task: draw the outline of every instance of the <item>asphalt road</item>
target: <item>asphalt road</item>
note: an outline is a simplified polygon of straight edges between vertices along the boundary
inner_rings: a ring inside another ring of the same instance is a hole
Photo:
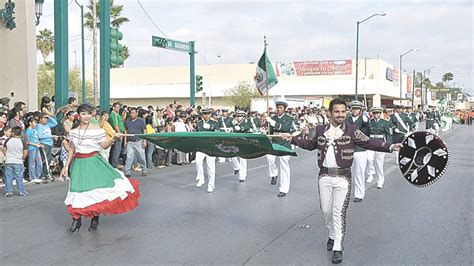
[[[194,186],[195,173],[194,164],[151,171],[147,177],[140,177],[142,197],[139,207],[131,213],[110,217],[101,217],[99,230],[92,233],[87,231],[89,221],[85,220],[80,231],[72,234],[65,232],[71,221],[63,203],[67,190],[67,183],[56,183],[45,185],[28,185],[29,197],[0,198],[0,252],[2,265],[128,264],[187,264],[312,265],[330,264],[332,253],[325,251],[327,233],[319,208],[315,154],[298,150],[299,157],[291,159],[291,190],[286,198],[277,198],[278,186],[270,186],[265,159],[250,160],[247,182],[241,184],[233,174],[231,163],[217,164],[216,191],[211,194],[206,193],[206,186],[199,188]],[[415,188],[405,181],[394,164],[394,154],[386,155],[386,182],[382,191],[369,186],[365,199],[360,203],[350,202],[343,263],[348,265],[383,264],[439,264],[446,265],[473,264],[474,140],[474,127],[459,126],[442,136],[450,150],[451,162],[444,176],[429,188]]]

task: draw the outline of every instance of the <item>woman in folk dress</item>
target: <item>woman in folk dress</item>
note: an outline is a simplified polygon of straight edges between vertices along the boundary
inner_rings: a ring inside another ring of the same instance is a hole
[[[70,147],[67,161],[62,171],[62,176],[70,176],[69,190],[65,202],[69,213],[72,217],[73,221],[71,227],[66,230],[72,232],[78,231],[82,224],[81,219],[82,215],[91,219],[91,223],[88,231],[93,231],[97,230],[99,222],[99,215],[110,215],[123,213],[132,210],[138,206],[139,192],[138,181],[133,179],[127,179],[124,174],[111,166],[100,154],[101,149],[106,149],[111,146],[116,139],[122,136],[119,132],[107,141],[105,130],[98,125],[91,123],[92,113],[92,107],[88,105],[83,104],[76,109],[80,116],[80,122],[79,126],[70,131]],[[71,165],[71,171],[68,170]]]

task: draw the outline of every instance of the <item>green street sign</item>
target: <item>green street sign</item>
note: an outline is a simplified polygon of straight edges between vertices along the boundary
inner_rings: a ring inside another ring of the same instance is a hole
[[[173,50],[184,52],[190,52],[190,47],[189,43],[165,38],[156,36],[152,36],[152,46]]]

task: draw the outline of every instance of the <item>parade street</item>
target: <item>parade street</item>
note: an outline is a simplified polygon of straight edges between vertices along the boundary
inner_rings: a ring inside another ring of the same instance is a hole
[[[287,197],[277,198],[278,186],[272,186],[267,175],[267,162],[265,158],[249,160],[247,181],[241,184],[234,175],[231,163],[216,163],[216,190],[212,193],[206,193],[206,185],[198,189],[195,185],[195,164],[151,170],[146,177],[140,177],[141,198],[139,208],[129,213],[112,217],[102,216],[98,231],[88,233],[89,219],[84,219],[80,232],[66,233],[71,221],[63,202],[67,192],[67,183],[54,183],[46,185],[27,184],[28,197],[0,198],[1,232],[1,261],[3,265],[37,265],[96,264],[100,265],[125,264],[187,264],[280,265],[285,264],[308,265],[323,265],[331,263],[332,252],[326,252],[327,232],[319,206],[317,179],[316,153],[297,150],[299,157],[290,159],[291,173],[291,187]],[[347,220],[347,232],[344,243],[344,265],[416,264],[467,265],[473,263],[473,257],[474,145],[473,127],[457,125],[450,131],[441,134],[450,151],[450,163],[445,174],[434,184],[425,188],[417,188],[405,181],[395,163],[393,154],[387,155],[385,161],[386,182],[382,190],[376,189],[375,182],[368,186],[365,199],[359,203],[350,202]]]

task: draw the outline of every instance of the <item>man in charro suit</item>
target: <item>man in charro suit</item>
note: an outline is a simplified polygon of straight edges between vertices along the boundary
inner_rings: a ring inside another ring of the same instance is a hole
[[[391,126],[389,122],[381,118],[381,115],[384,109],[380,107],[372,107],[371,110],[373,117],[369,122],[368,131],[369,138],[382,140],[387,143],[391,143]],[[377,180],[377,188],[382,189],[385,180],[384,175],[383,168],[385,153],[371,150],[367,150],[369,175],[367,179],[367,183],[371,183],[373,180],[373,174],[375,173]]]
[[[354,191],[354,202],[358,202],[362,201],[365,196],[365,175],[367,163],[367,151],[362,147],[356,146],[354,153],[354,162],[352,168],[352,172],[355,186]],[[350,103],[351,114],[347,116],[345,122],[349,124],[355,125],[360,131],[366,135],[368,134],[368,125],[369,119],[361,112],[364,106],[362,102],[355,100]]]
[[[294,133],[293,118],[285,112],[288,105],[287,101],[282,98],[276,100],[275,104],[276,106],[277,114],[266,120],[270,125],[270,134],[289,133]],[[290,168],[289,164],[290,156],[279,156],[278,158],[280,162],[280,181],[279,192],[278,197],[285,197],[289,191],[290,185]],[[276,156],[272,155],[266,155],[269,166],[269,177],[271,177],[271,185],[276,185],[278,178],[278,169],[276,165]],[[272,142],[286,147],[291,149],[291,145],[289,141],[284,140],[280,138],[272,138]]]
[[[329,125],[320,125],[316,127],[316,134],[314,138],[306,139],[295,137],[288,133],[281,134],[281,137],[286,140],[291,140],[291,143],[307,150],[319,150],[318,161],[318,165],[320,169],[319,176],[319,187],[320,205],[327,228],[329,232],[329,238],[327,242],[327,251],[333,251],[332,263],[342,263],[342,257],[343,242],[346,226],[346,213],[349,203],[352,179],[351,176],[351,167],[354,157],[354,150],[356,146],[361,146],[367,149],[383,152],[388,152],[399,149],[403,146],[399,143],[391,145],[380,139],[372,139],[368,137],[355,126],[344,122],[346,114],[346,104],[340,97],[330,101],[329,110],[331,121]]]

